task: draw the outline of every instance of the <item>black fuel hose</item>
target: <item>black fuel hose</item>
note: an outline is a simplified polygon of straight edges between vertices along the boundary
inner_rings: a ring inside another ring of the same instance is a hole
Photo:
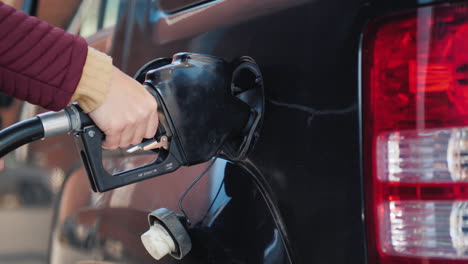
[[[0,157],[3,157],[11,151],[23,145],[39,139],[51,137],[76,131],[83,126],[93,125],[92,121],[77,105],[69,105],[63,110],[56,112],[45,112],[35,117],[15,124],[0,131]]]
[[[30,119],[28,119],[12,125],[0,131],[0,157],[3,157],[11,151],[23,145],[42,138],[44,137],[44,129],[41,121],[38,116]]]

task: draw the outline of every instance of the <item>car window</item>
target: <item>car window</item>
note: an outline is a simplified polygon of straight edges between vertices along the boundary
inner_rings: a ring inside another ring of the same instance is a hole
[[[99,17],[101,5],[102,0],[95,0],[93,1],[83,1],[82,6],[85,6],[86,11],[83,16],[80,28],[80,35],[86,38],[94,34],[98,31],[98,27]]]
[[[80,35],[86,38],[91,36],[97,33],[102,30],[107,29],[114,27],[117,23],[121,0],[98,0],[88,1],[84,0],[82,4],[84,9],[86,10],[81,18]]]
[[[105,0],[104,10],[104,14],[103,19],[102,28],[107,28],[115,26],[118,20],[119,11],[120,9],[120,5],[121,1],[119,0],[107,0],[106,2]]]

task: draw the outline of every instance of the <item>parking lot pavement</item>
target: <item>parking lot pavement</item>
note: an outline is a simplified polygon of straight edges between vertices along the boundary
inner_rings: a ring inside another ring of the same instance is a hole
[[[0,209],[0,264],[43,264],[47,263],[47,250],[49,241],[52,215],[52,209],[48,208],[22,208],[18,209]]]

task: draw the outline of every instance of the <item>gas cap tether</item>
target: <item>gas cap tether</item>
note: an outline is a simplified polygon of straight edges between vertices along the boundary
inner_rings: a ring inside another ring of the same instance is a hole
[[[165,208],[161,208],[154,211],[148,215],[149,224],[150,226],[149,230],[142,235],[141,238],[143,245],[151,256],[158,260],[168,254],[169,254],[176,259],[181,259],[191,250],[191,240],[183,223],[183,217]]]

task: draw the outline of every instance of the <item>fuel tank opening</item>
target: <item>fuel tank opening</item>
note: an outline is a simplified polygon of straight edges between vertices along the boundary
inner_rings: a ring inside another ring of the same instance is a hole
[[[260,135],[261,126],[263,121],[264,107],[265,103],[264,96],[264,87],[262,75],[258,66],[252,58],[245,56],[233,62],[233,70],[231,86],[231,94],[250,106],[251,112],[250,118],[239,136],[229,139],[225,144],[223,148],[223,153],[231,160],[241,160],[245,158],[253,148]]]

